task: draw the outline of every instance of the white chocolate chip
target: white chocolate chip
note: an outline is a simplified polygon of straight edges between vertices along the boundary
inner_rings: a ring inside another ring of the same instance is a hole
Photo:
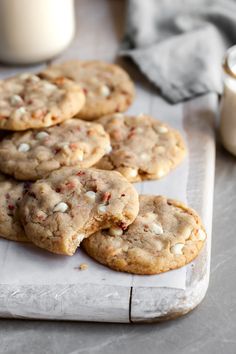
[[[76,241],[80,244],[85,237],[85,234],[78,234],[76,238]]]
[[[198,239],[202,241],[205,241],[206,237],[206,233],[201,229],[199,229],[198,232]]]
[[[36,75],[32,75],[30,78],[30,80],[31,82],[36,83],[40,81],[40,78],[37,76]]]
[[[162,168],[160,167],[158,171],[156,173],[157,178],[161,178],[166,175],[166,171]]]
[[[58,145],[58,147],[64,148],[68,148],[69,147],[69,143],[67,142],[64,142],[56,144]]]
[[[161,225],[156,223],[152,223],[150,226],[151,231],[158,235],[163,234],[163,229]]]
[[[136,177],[138,173],[137,169],[128,167],[121,167],[117,170],[127,178],[134,178]]]
[[[26,109],[23,107],[21,107],[15,110],[15,112],[16,114],[20,116],[26,113]]]
[[[60,212],[64,213],[68,208],[68,205],[66,203],[62,202],[58,203],[54,208],[53,211],[56,212]]]
[[[129,173],[128,173],[130,177],[136,177],[138,172],[137,173],[137,169],[131,168],[129,169]]]
[[[159,126],[161,127],[157,127],[159,128],[157,129],[159,133],[163,134],[168,132],[168,128],[164,126]]]
[[[121,228],[117,227],[111,227],[109,230],[109,234],[113,236],[121,236],[123,234],[123,230]]]
[[[46,132],[42,131],[36,134],[36,139],[41,140],[49,136],[50,135]]]
[[[108,145],[105,150],[106,154],[110,154],[112,150],[112,146],[110,145]]]
[[[100,87],[100,92],[103,97],[107,97],[109,96],[111,92],[109,87],[105,85],[104,85]]]
[[[22,104],[23,102],[22,98],[18,95],[13,95],[11,98],[11,104],[14,105]]]
[[[56,88],[57,87],[49,82],[45,82],[44,85],[44,89],[48,91],[54,91]]]
[[[136,133],[142,134],[143,132],[143,128],[139,127],[138,126],[135,130]]]
[[[84,155],[83,151],[82,150],[78,150],[77,153],[77,160],[79,161],[83,161]]]
[[[149,160],[150,158],[150,156],[146,153],[142,153],[140,156],[141,159],[144,160]]]
[[[95,201],[96,197],[96,193],[93,191],[87,191],[85,194],[86,197],[93,201]]]
[[[30,145],[26,143],[21,143],[18,147],[18,151],[21,152],[26,152],[30,150]]]
[[[97,208],[99,213],[103,213],[102,214],[106,212],[107,208],[105,205],[101,204],[97,206],[99,207]]]
[[[175,244],[174,246],[172,246],[170,250],[172,251],[170,252],[176,255],[181,255],[183,254],[182,250],[184,246],[184,244],[180,243]]]

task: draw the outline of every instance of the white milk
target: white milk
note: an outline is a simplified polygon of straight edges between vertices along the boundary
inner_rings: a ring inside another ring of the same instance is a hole
[[[236,47],[232,47],[234,48],[230,49],[226,57],[224,65],[225,75],[224,86],[224,90],[223,95],[221,100],[220,115],[220,131],[222,142],[225,148],[230,152],[236,156],[236,67],[235,63],[236,55]],[[230,65],[230,61],[231,61],[233,65]]]
[[[0,0],[0,60],[5,62],[23,64],[34,63],[49,59],[58,54],[67,47],[73,37],[75,29],[74,8],[74,0]]]

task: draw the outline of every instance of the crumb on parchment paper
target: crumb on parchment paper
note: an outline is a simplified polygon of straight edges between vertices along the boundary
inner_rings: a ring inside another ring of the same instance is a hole
[[[88,268],[88,264],[84,263],[81,263],[78,267],[74,267],[75,270],[87,270]]]
[[[80,270],[84,270],[88,269],[88,265],[85,263],[81,263],[79,267]]]

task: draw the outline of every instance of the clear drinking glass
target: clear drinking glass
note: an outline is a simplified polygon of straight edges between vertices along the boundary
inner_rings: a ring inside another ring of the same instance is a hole
[[[236,156],[236,45],[228,50],[225,56],[223,64],[224,82],[224,89],[221,101],[220,112],[220,133],[223,145],[230,152]]]
[[[30,64],[46,60],[51,58],[58,54],[68,46],[74,35],[75,29],[74,6],[74,0],[0,0],[0,60],[7,63],[22,64]]]

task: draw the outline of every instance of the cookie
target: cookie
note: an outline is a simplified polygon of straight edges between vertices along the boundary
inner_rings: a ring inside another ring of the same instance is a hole
[[[179,202],[168,199],[162,196],[143,196],[140,196],[140,211],[135,221],[125,230],[115,227],[98,232],[83,241],[82,245],[86,252],[93,258],[99,262],[115,270],[137,274],[150,275],[164,272],[181,267],[192,261],[199,253],[204,244],[206,235],[200,219],[196,212]]]
[[[117,170],[127,178],[130,182],[137,182],[142,180],[159,179],[166,175],[181,162],[186,153],[185,144],[179,132],[167,125],[147,115],[129,116],[121,114],[102,117],[98,121],[110,135],[112,150],[100,160],[96,166],[97,168],[107,170]]]
[[[4,138],[0,143],[0,170],[5,173],[11,175],[20,180],[35,180],[45,177],[51,172],[65,166],[77,166],[83,168],[87,168],[95,164],[110,148],[110,140],[108,135],[100,124],[85,121],[77,119],[70,119],[58,125],[40,130],[29,130],[25,132],[16,132]]]
[[[66,167],[52,173],[47,179],[38,181],[31,185],[30,189],[21,202],[20,211],[21,218],[27,237],[38,246],[54,253],[69,255],[73,255],[82,240],[100,229],[105,228],[118,226],[125,229],[134,220],[138,213],[139,204],[137,192],[131,184],[122,176],[119,173],[111,171],[102,171],[94,169],[82,169]]]
[[[24,193],[27,189],[29,184],[25,183],[18,182],[1,174],[0,175],[0,237],[10,240],[27,242],[27,239],[23,228],[21,225],[19,217],[19,203],[22,198]]]
[[[82,119],[91,120],[97,119],[103,115],[110,114],[116,112],[124,112],[131,104],[134,97],[134,86],[128,74],[120,67],[116,65],[99,61],[71,61],[57,65],[47,67],[41,75],[44,77],[52,79],[64,76],[78,83],[84,90],[86,98],[86,102],[83,108],[76,116]]]
[[[62,77],[56,80],[50,80],[42,79],[38,76],[30,73],[26,73],[0,81],[0,129],[11,130],[24,130],[32,128],[35,129],[54,125],[72,117],[81,109],[85,101],[85,97],[83,91],[78,85],[71,81]]]

